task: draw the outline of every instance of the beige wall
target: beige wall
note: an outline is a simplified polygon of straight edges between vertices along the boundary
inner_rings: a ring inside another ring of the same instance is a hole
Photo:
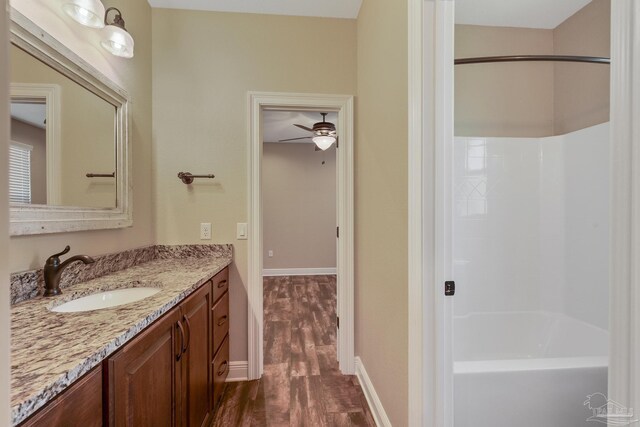
[[[10,269],[14,272],[42,266],[47,257],[53,253],[58,252],[68,244],[72,246],[72,253],[82,253],[94,255],[124,250],[154,243],[154,216],[151,195],[151,9],[146,0],[135,0],[124,2],[109,0],[104,1],[105,6],[117,6],[122,10],[128,29],[135,39],[136,45],[135,57],[131,60],[115,58],[99,46],[99,33],[75,23],[65,16],[59,7],[59,3],[42,0],[13,0],[12,5],[82,57],[115,81],[128,92],[132,99],[131,142],[133,150],[133,170],[134,202],[133,206],[134,226],[126,229],[54,234],[39,236],[13,237],[10,241]]]
[[[563,134],[609,121],[610,101],[610,67],[605,65],[593,65],[570,63],[555,63],[555,92],[554,96],[555,134]],[[611,0],[593,0],[590,4],[568,19],[554,30],[554,53],[561,55],[610,56]]]
[[[499,63],[455,66],[455,135],[460,136],[488,136],[539,137],[563,134],[605,122],[609,120],[609,66],[574,63],[531,62],[527,63]],[[529,54],[582,55],[610,57],[610,0],[594,0],[554,30],[463,25],[456,25],[455,58],[483,56]]]
[[[493,136],[536,137],[553,135],[553,89],[554,67],[552,63],[504,63],[461,65],[455,66],[455,136]],[[483,56],[529,54],[553,54],[553,32],[549,30],[465,25],[456,25],[455,40],[455,58]]]
[[[31,200],[33,204],[47,204],[46,159],[46,130],[18,120],[11,119],[11,141],[27,144],[32,147],[31,156]]]
[[[299,92],[353,94],[356,88],[356,26],[354,20],[308,18],[279,16],[153,9],[153,70],[154,173],[158,242],[166,244],[183,243],[199,243],[199,223],[212,222],[213,243],[234,243],[234,263],[231,269],[231,360],[247,361],[247,242],[235,240],[237,222],[247,222],[247,151],[248,91]],[[215,180],[198,180],[191,186],[184,185],[175,176],[180,171],[216,174]],[[314,49],[329,46],[331,54],[327,61],[318,60]]]
[[[355,180],[356,197],[355,204],[356,315],[355,319],[356,355],[360,356],[393,426],[406,426],[408,417],[408,321],[407,232],[408,102],[407,1],[365,0],[362,5],[358,20],[358,86],[356,111]]]
[[[311,268],[336,268],[336,259],[336,149],[332,147],[324,152],[314,150],[316,144],[298,144],[264,143],[263,148],[263,244],[264,250],[263,269]],[[273,258],[268,256],[268,250],[273,250]]]
[[[3,172],[0,176],[0,342],[4,343],[0,348],[0,425],[6,426],[10,425],[10,345],[6,344],[10,342],[9,279],[8,210],[8,174]],[[8,30],[5,1],[1,0],[0,5],[0,170],[8,171],[9,108],[8,82],[9,78],[8,61]]]

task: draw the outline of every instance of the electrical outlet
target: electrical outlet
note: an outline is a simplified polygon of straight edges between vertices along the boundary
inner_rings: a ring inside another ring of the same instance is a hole
[[[272,258],[274,253],[273,250],[269,250],[268,253],[268,257],[271,258]]]
[[[212,230],[211,223],[201,223],[200,226],[200,239],[203,240],[211,240],[212,238]]]

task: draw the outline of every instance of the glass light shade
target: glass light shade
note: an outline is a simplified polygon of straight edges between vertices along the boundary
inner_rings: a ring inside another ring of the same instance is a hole
[[[70,0],[72,1],[67,1],[61,6],[64,12],[77,22],[85,26],[93,28],[104,28],[105,24],[104,22],[105,10],[104,6],[100,0]]]
[[[317,136],[312,139],[315,144],[323,151],[328,149],[332,144],[336,142],[336,138],[331,136]]]
[[[113,55],[125,58],[132,58],[134,55],[134,41],[131,35],[125,30],[115,25],[107,25],[103,31],[101,45]]]

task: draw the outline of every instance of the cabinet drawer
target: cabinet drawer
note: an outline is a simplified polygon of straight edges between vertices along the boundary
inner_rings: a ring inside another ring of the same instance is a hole
[[[100,427],[103,423],[102,384],[102,368],[98,366],[89,373],[68,388],[64,393],[48,404],[34,416],[19,426],[21,427],[70,427],[74,426],[83,427]]]
[[[213,309],[213,340],[212,355],[216,354],[225,337],[226,337],[229,331],[229,294],[227,291],[215,305]]]
[[[220,272],[212,279],[213,295],[213,299],[214,303],[228,290],[229,284],[228,280],[229,278],[229,270],[227,266],[225,269]]]
[[[213,362],[213,386],[214,390],[213,395],[213,404],[214,408],[218,403],[224,390],[225,382],[229,372],[229,340],[227,336]]]

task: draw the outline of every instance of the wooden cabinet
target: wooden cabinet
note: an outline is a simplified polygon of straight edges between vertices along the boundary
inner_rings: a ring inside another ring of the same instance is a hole
[[[229,331],[229,293],[227,292],[215,303],[212,310],[213,312],[213,334],[211,354],[214,356],[220,348],[222,343]]]
[[[175,425],[173,421],[178,413],[181,399],[180,386],[181,386],[183,341],[184,332],[178,325],[181,318],[179,308],[172,310],[106,361],[107,369],[108,417],[110,426],[136,427],[138,426],[171,427]]]
[[[228,321],[228,273],[225,269],[201,287],[108,360],[109,425],[115,427],[159,426],[182,427],[207,427],[212,419],[215,400],[214,393],[220,393],[228,367],[228,346],[224,357],[219,356],[227,362],[224,366],[212,362],[216,354],[215,344],[219,339],[214,329],[214,296],[217,290],[225,289],[219,301],[226,300],[226,315]],[[227,330],[222,329],[220,333],[227,335]]]
[[[212,279],[213,298],[212,312],[213,334],[211,343],[212,389],[211,409],[214,414],[224,389],[224,384],[229,372],[229,340],[228,336],[229,328],[229,303],[228,280],[228,269],[225,269]]]
[[[224,294],[228,291],[229,283],[229,272],[228,268],[226,268],[220,272],[215,276],[211,279],[213,290],[213,301],[216,302]]]
[[[229,340],[227,335],[218,353],[215,357],[212,363],[213,367],[213,404],[214,408],[219,402],[224,390],[225,381],[229,372]]]
[[[211,318],[212,290],[209,286],[205,285],[188,298],[181,306],[182,316],[182,322],[186,325],[187,337],[186,350],[183,356],[183,382],[182,396],[184,397],[182,406],[183,410],[182,425],[192,427],[207,426],[210,421],[212,408],[210,404],[212,391],[211,381],[211,349],[210,345],[211,339]]]
[[[72,426],[99,427],[103,425],[102,379],[102,370],[99,366],[71,385],[68,389],[21,425],[23,427],[68,427]]]
[[[104,425],[114,427],[207,427],[212,421],[215,407],[222,393],[229,368],[229,346],[228,329],[229,313],[228,268],[226,268],[157,320],[109,358],[99,367],[79,380],[62,394],[22,424],[21,427],[96,427]]]

